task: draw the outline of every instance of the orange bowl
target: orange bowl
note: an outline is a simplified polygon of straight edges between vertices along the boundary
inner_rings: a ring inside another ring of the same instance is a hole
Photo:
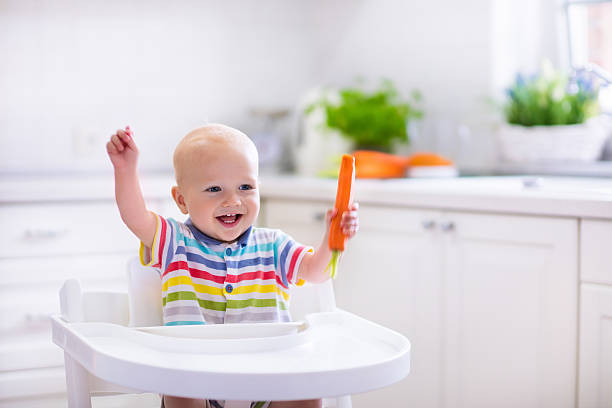
[[[415,166],[450,166],[454,164],[451,161],[441,156],[434,153],[424,152],[416,153],[407,158],[407,165],[412,167]]]
[[[381,152],[365,150],[354,151],[356,178],[400,178],[405,177],[408,159],[404,157]]]

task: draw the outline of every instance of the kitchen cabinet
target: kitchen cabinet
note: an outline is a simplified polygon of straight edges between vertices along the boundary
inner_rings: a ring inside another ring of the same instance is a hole
[[[388,388],[365,394],[353,396],[353,406],[416,406],[420,407],[437,406],[440,394],[440,356],[439,352],[440,328],[438,303],[431,300],[437,298],[440,289],[439,260],[435,252],[435,234],[424,233],[434,225],[421,225],[435,218],[435,213],[428,211],[406,211],[402,209],[371,207],[362,205],[360,209],[360,231],[350,243],[339,265],[338,275],[334,284],[337,306],[397,331],[408,337],[412,342],[411,373],[408,378]],[[326,209],[331,208],[334,203],[318,202],[297,202],[278,200],[266,200],[264,207],[267,225],[273,228],[280,228],[302,243],[317,246],[325,230],[324,219]]]
[[[580,336],[579,393],[578,406],[581,408],[612,407],[612,287],[601,285],[583,284],[581,289]]]
[[[44,395],[57,395],[65,392],[65,386],[62,350],[52,344],[48,315],[59,312],[59,290],[64,280],[78,276],[84,284],[111,290],[125,284],[126,261],[130,248],[134,251],[138,244],[123,227],[117,213],[110,203],[89,202],[85,203],[43,203],[9,204],[0,206],[0,223],[3,227],[3,233],[0,239],[0,272],[3,278],[0,287],[0,403],[27,398],[39,398]]]
[[[581,225],[581,278],[580,303],[580,332],[578,394],[578,408],[607,407],[612,407],[612,266],[610,253],[612,238],[612,222],[601,220],[582,220]]]
[[[430,407],[440,406],[441,398],[441,314],[439,298],[442,287],[440,273],[441,259],[438,255],[437,241],[440,234],[435,229],[435,212],[423,210],[411,211],[395,208],[361,206],[360,214],[360,231],[348,247],[341,265],[340,275],[335,283],[337,302],[340,307],[374,320],[405,335],[412,342],[411,357],[411,374],[404,380],[388,388],[357,396],[353,399],[355,407],[370,406],[403,407],[407,406]]]
[[[453,223],[453,228],[443,235],[441,256],[444,263],[442,270],[443,289],[442,294],[444,329],[443,357],[444,377],[443,407],[573,407],[575,403],[578,269],[578,221],[573,219],[445,212],[442,219]]]
[[[4,231],[0,238],[0,341],[0,406],[66,406],[65,395],[64,359],[62,350],[51,342],[49,314],[59,313],[59,290],[64,281],[71,278],[78,278],[85,289],[126,291],[127,261],[138,254],[139,242],[122,223],[113,199],[110,195],[107,199],[77,201],[36,201],[24,203],[5,203],[0,205],[0,223]],[[148,200],[150,208],[157,210],[167,206],[162,200]]]
[[[543,406],[570,407],[574,405],[576,373],[576,322],[578,274],[577,249],[578,224],[576,219],[571,219],[439,211],[362,204],[360,211],[360,232],[350,243],[340,265],[339,275],[334,284],[338,306],[401,332],[412,341],[412,370],[408,378],[388,388],[354,396],[353,403],[356,408],[368,406],[403,407],[539,407]],[[282,229],[304,243],[317,244],[324,227],[321,215],[332,203],[268,199],[264,205],[267,225]]]
[[[353,396],[354,408],[369,406],[436,408],[493,406],[548,407],[612,407],[612,351],[610,302],[612,281],[609,244],[612,240],[612,181],[603,179],[543,179],[539,188],[525,188],[522,178],[507,177],[475,178],[447,180],[356,180],[355,197],[361,204],[361,231],[350,243],[340,265],[335,291],[339,306],[401,332],[413,342],[412,371],[407,378],[388,388]],[[67,177],[0,180],[0,223],[3,227],[0,261],[0,407],[65,406],[63,360],[60,350],[51,343],[47,315],[59,311],[58,290],[65,278],[78,277],[86,288],[125,290],[125,261],[137,254],[138,244],[121,222],[113,198],[112,177]],[[303,243],[318,245],[323,236],[325,211],[334,204],[336,180],[281,178],[266,178],[261,184],[262,209],[257,225],[283,229]],[[164,215],[182,219],[168,192],[175,181],[169,176],[143,178],[143,190],[150,208]],[[152,395],[153,404],[143,405],[133,399],[117,402],[117,406],[154,406],[157,396]]]
[[[612,285],[612,265],[611,261],[612,237],[612,221],[591,219],[586,219],[581,221],[580,226],[580,233],[581,237],[580,250],[582,255],[580,260],[581,278],[581,282]]]

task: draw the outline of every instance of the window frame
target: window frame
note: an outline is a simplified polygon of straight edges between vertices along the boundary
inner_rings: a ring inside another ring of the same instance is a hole
[[[576,72],[581,71],[585,71],[590,73],[598,78],[602,81],[602,88],[606,88],[605,93],[612,93],[612,72],[610,72],[596,64],[587,60],[585,64],[579,66],[575,60],[574,46],[573,42],[570,17],[570,7],[578,5],[587,5],[608,3],[612,5],[612,0],[564,0],[563,4],[565,20],[565,26],[567,38],[566,42],[570,69]],[[606,110],[602,112],[608,115],[612,115],[612,106],[610,110]]]
[[[575,69],[582,68],[582,66],[577,66],[575,60],[574,45],[572,40],[572,36],[570,18],[570,14],[569,10],[571,6],[579,5],[600,4],[608,3],[612,4],[612,0],[565,0],[563,4],[564,10],[565,22],[567,38],[568,53],[569,63],[571,68],[575,70]],[[584,65],[591,65],[592,63],[588,62]]]

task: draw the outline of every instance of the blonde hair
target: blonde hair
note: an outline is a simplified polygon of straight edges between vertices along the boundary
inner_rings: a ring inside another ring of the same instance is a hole
[[[185,175],[185,168],[190,168],[192,164],[202,159],[203,154],[212,149],[232,149],[239,150],[254,158],[257,164],[258,155],[256,147],[250,138],[242,132],[234,128],[220,124],[209,124],[193,130],[183,137],[175,149],[173,157],[173,162],[177,184],[180,185]]]

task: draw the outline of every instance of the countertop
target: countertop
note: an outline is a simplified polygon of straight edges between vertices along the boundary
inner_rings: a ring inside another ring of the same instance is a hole
[[[540,215],[612,219],[612,179],[600,178],[512,176],[504,177],[465,177],[442,179],[356,180],[354,195],[355,201],[382,205],[469,211],[481,211]],[[62,202],[112,200],[114,196],[113,176],[70,176],[64,175],[51,177],[17,176],[0,178],[0,204],[39,202]],[[335,198],[336,180],[330,179],[303,178],[290,176],[262,176],[261,181],[261,195],[263,199],[268,198],[315,200],[333,202]],[[143,192],[147,199],[170,199],[170,188],[175,182],[170,175],[146,175],[141,178]]]
[[[588,162],[571,162],[558,164],[554,163],[499,163],[489,166],[462,166],[459,172],[463,175],[478,176],[504,176],[528,174],[534,174],[557,177],[585,177],[612,178],[612,160]]]
[[[612,218],[612,179],[594,178],[561,178],[525,176],[513,177],[464,177],[444,179],[403,179],[381,180],[357,180],[354,192],[354,200],[364,203],[374,203],[384,205],[471,211],[478,211],[589,218]],[[262,181],[261,190],[262,197],[314,199],[331,201],[335,199],[336,180],[307,179],[288,177],[278,177]]]

